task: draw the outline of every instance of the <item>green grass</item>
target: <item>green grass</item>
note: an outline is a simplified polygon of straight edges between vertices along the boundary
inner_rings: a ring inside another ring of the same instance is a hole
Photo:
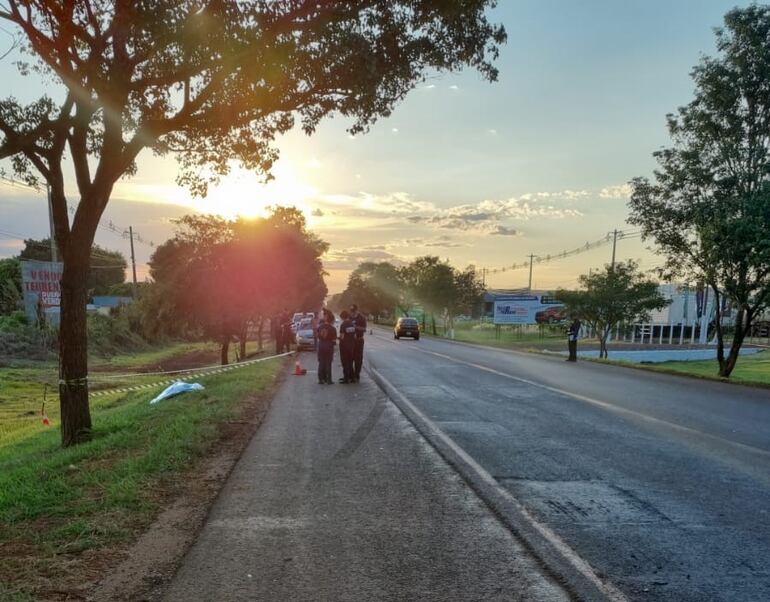
[[[198,379],[206,387],[205,391],[189,393],[150,406],[148,402],[161,388],[93,398],[91,404],[94,432],[90,442],[68,449],[60,448],[58,412],[53,403],[49,411],[52,426],[44,427],[38,415],[26,416],[27,411],[39,412],[39,382],[48,376],[48,367],[0,369],[0,389],[3,393],[0,414],[0,547],[22,541],[34,547],[36,559],[51,559],[130,539],[136,525],[154,514],[158,503],[152,485],[162,478],[175,476],[187,469],[206,452],[219,436],[220,424],[236,415],[239,405],[251,395],[263,392],[271,386],[283,362],[279,359],[264,362],[222,374]],[[2,558],[0,562],[0,599],[7,598],[1,582],[25,563]],[[146,363],[147,354],[123,364],[129,367]],[[175,351],[160,351],[155,357],[183,352],[178,346]],[[11,423],[13,428],[3,431],[3,425]]]
[[[157,364],[176,356],[198,351],[205,351],[217,348],[209,342],[177,342],[158,348],[139,353],[118,355],[108,359],[100,358],[91,359],[91,367],[95,369],[127,368]]]
[[[646,364],[642,365],[625,362],[613,362],[610,354],[610,360],[602,360],[655,371],[681,374],[701,378],[720,380],[727,380],[734,383],[765,386],[770,386],[770,351],[764,351],[756,354],[739,357],[738,361],[729,379],[723,379],[718,376],[718,364],[716,360],[689,361],[674,361],[655,364]]]

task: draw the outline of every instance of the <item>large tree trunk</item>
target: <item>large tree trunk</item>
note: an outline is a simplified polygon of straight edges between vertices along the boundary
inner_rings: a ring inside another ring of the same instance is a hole
[[[221,365],[228,365],[229,361],[229,355],[230,337],[229,335],[223,338],[221,342],[220,356],[221,360]]]
[[[241,329],[239,336],[239,361],[245,361],[246,357],[246,350],[248,335],[249,326],[246,323]]]
[[[611,325],[605,327],[597,328],[597,331],[601,333],[600,336],[600,358],[606,359],[608,357],[607,340],[611,329]]]
[[[61,303],[59,343],[59,364],[60,382],[59,386],[62,445],[66,447],[88,440],[91,434],[92,424],[89,405],[87,376],[88,372],[87,326],[86,321],[87,283],[89,265],[90,249],[81,250],[72,246],[66,254],[61,284]]]
[[[730,351],[727,358],[723,357],[720,361],[719,377],[728,378],[737,364],[740,350],[746,335],[751,327],[752,318],[752,314],[741,309],[738,312],[735,325],[735,332]]]
[[[719,372],[720,376],[724,376],[723,373],[726,365],[726,361],[724,355],[724,334],[721,317],[721,296],[718,290],[715,286],[711,286],[715,296],[715,330],[717,338],[717,359],[719,367]],[[742,321],[742,311],[739,311],[738,322]],[[704,304],[704,314],[706,310],[705,303]],[[736,330],[740,327],[736,324]]]

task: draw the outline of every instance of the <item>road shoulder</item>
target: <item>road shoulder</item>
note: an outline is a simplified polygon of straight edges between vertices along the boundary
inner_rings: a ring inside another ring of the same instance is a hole
[[[367,377],[358,386],[317,386],[313,373],[303,377],[290,377],[279,390],[267,419],[238,463],[168,591],[167,600],[227,599],[232,600],[449,600],[564,600],[566,595],[543,570],[540,565]]]

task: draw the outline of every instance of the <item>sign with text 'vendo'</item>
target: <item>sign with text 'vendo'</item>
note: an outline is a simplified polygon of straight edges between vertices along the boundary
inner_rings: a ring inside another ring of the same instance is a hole
[[[43,315],[47,318],[55,314],[54,322],[58,322],[58,313],[60,308],[61,292],[60,282],[62,277],[63,267],[62,263],[22,260],[21,264],[23,296],[26,316],[34,324]]]

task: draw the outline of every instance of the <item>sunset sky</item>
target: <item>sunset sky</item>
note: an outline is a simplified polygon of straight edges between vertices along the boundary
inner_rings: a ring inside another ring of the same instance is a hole
[[[103,221],[134,228],[146,241],[162,242],[174,231],[171,219],[192,211],[259,216],[269,204],[295,205],[304,211],[312,229],[332,245],[325,259],[330,293],[343,290],[348,272],[363,260],[407,261],[419,255],[435,254],[457,265],[493,268],[525,262],[530,252],[544,258],[598,239],[614,229],[634,230],[625,224],[628,179],[651,174],[654,164],[650,153],[668,143],[664,115],[692,98],[690,70],[702,53],[714,54],[713,31],[729,8],[750,3],[724,0],[501,0],[493,16],[507,28],[509,38],[498,63],[501,81],[488,85],[473,71],[428,78],[388,117],[366,134],[350,138],[345,119],[328,119],[311,139],[296,131],[280,140],[281,158],[274,170],[275,181],[264,187],[253,174],[237,170],[205,199],[195,199],[175,185],[176,165],[173,157],[157,158],[147,153],[140,158],[138,175],[118,184]],[[0,257],[17,254],[23,237],[46,237],[48,226],[44,195],[0,182]],[[562,260],[535,264],[533,284],[537,289],[574,286],[579,275],[610,260],[609,245]],[[11,55],[0,62],[1,95],[30,100],[40,95],[42,88],[38,80],[17,75]],[[618,258],[637,258],[645,269],[661,263],[636,237],[618,245]],[[489,274],[486,282],[495,288],[527,286],[527,269]],[[98,244],[128,253],[127,241],[103,227],[97,237]],[[144,278],[152,246],[138,243],[139,277]],[[0,31],[0,56],[10,40]],[[60,91],[50,88],[48,93],[59,99]]]

